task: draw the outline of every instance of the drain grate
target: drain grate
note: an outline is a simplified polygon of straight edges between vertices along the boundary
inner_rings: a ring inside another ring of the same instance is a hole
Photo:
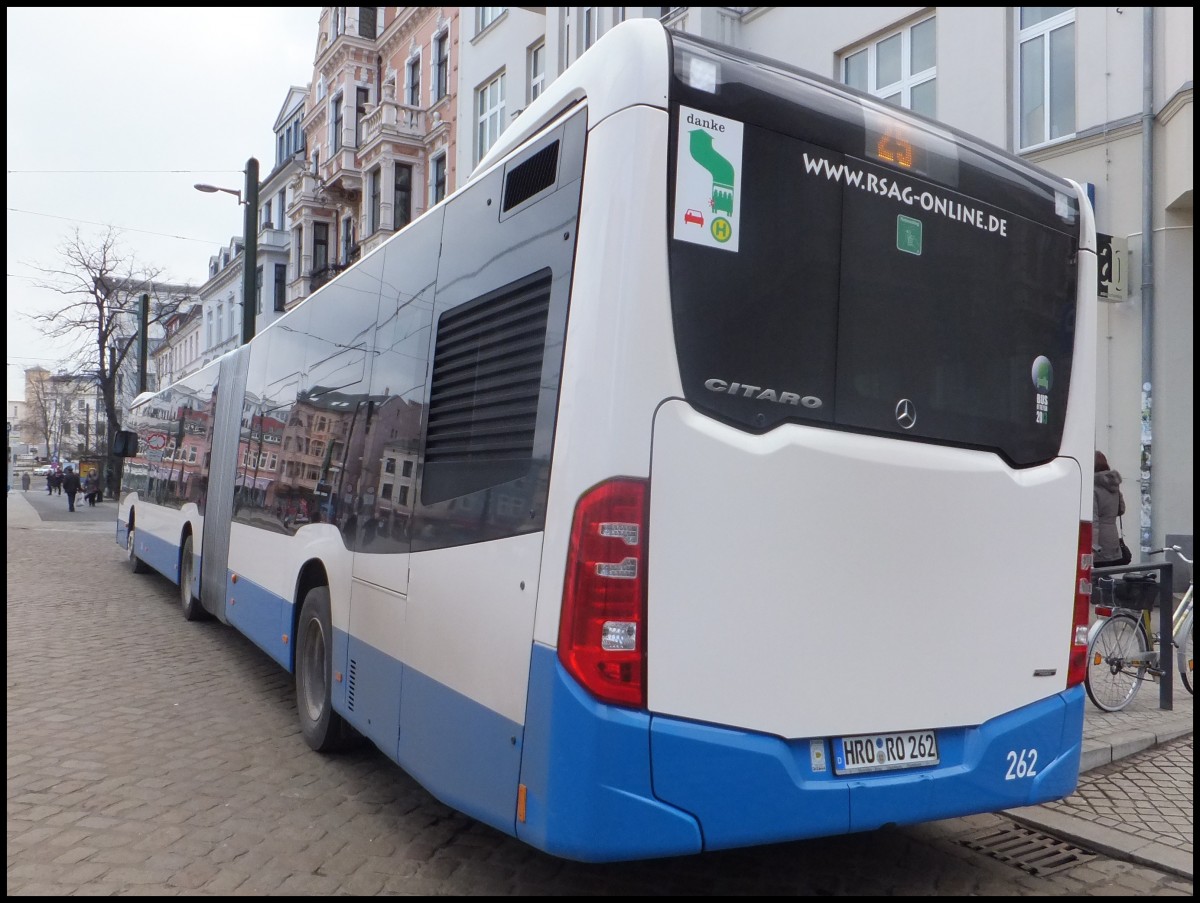
[[[959,841],[962,845],[1038,876],[1046,876],[1060,872],[1096,858],[1096,854],[1090,852],[1061,839],[1012,823],[1007,826],[986,829]]]

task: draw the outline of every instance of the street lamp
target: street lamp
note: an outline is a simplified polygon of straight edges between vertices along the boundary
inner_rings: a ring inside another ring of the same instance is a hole
[[[245,196],[242,191],[201,183],[193,185],[197,190],[208,193],[222,192],[234,195],[244,207],[243,294],[243,343],[249,342],[254,337],[257,299],[257,237],[258,183],[259,165],[257,159],[252,157],[247,161],[246,170]]]

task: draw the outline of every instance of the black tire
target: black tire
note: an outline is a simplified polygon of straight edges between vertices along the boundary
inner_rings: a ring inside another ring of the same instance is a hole
[[[193,538],[189,535],[184,539],[180,554],[180,570],[179,593],[181,608],[184,618],[188,621],[198,621],[207,619],[207,613],[203,608],[199,599],[192,594],[191,587],[194,566],[193,547]]]
[[[1097,630],[1089,644],[1085,686],[1088,696],[1097,707],[1106,712],[1115,712],[1124,709],[1135,697],[1145,676],[1147,657],[1150,647],[1143,627],[1138,617],[1125,613],[1117,613],[1106,619]]]
[[[131,524],[127,533],[127,553],[129,566],[132,572],[136,574],[141,574],[148,573],[150,569],[136,554],[135,535],[135,529]]]
[[[297,630],[295,673],[296,701],[299,720],[305,741],[314,750],[321,752],[333,752],[348,748],[354,732],[339,714],[334,712],[331,703],[332,665],[332,634],[329,590],[322,586],[310,590],[305,597]]]

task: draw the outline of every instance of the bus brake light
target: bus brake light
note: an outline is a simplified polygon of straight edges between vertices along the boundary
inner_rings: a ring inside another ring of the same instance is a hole
[[[585,493],[576,506],[570,539],[559,635],[558,657],[567,671],[598,700],[619,705],[645,707],[645,662],[646,482],[622,478],[602,483]]]
[[[1092,597],[1092,523],[1088,521],[1080,521],[1078,551],[1077,555],[1072,640],[1069,660],[1067,686],[1072,687],[1083,682],[1087,667],[1087,637]]]

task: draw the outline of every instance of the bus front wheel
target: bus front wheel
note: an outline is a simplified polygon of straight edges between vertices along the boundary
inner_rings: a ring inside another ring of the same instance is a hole
[[[351,734],[349,726],[331,707],[332,657],[332,635],[329,592],[327,586],[310,589],[303,602],[297,633],[295,676],[297,709],[304,740],[314,751],[327,752],[343,749],[348,745]]]
[[[134,527],[131,524],[127,533],[127,547],[128,563],[130,568],[133,573],[138,574],[147,573],[150,568],[136,555],[136,540]]]

